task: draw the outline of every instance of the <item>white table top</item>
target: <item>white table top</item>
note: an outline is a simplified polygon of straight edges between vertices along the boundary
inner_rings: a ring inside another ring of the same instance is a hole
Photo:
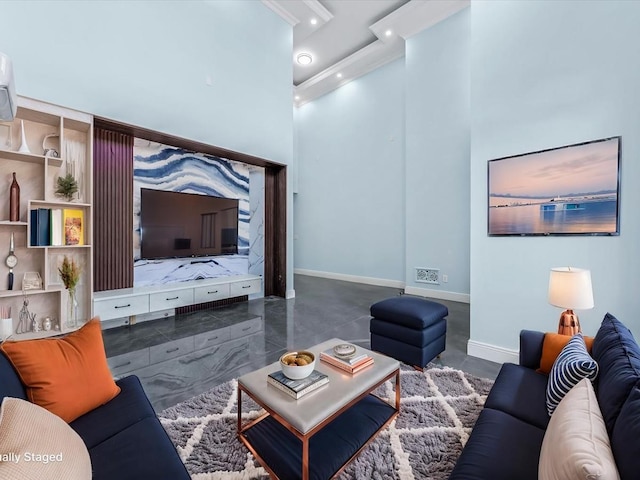
[[[374,385],[399,368],[399,362],[394,359],[358,346],[358,351],[364,351],[374,358],[374,364],[355,374],[349,374],[320,360],[320,352],[329,349],[338,344],[347,342],[334,338],[313,347],[304,349],[312,352],[316,357],[315,369],[329,376],[329,383],[297,400],[267,383],[268,374],[281,369],[278,361],[263,368],[240,377],[237,382],[250,392],[251,396],[260,401],[282,417],[300,433],[305,434],[360,395],[371,390]]]

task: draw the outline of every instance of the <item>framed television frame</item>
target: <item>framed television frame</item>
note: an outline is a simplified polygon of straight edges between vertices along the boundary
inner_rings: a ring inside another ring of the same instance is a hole
[[[529,153],[495,159],[488,161],[488,236],[540,236],[593,235],[615,236],[620,234],[620,184],[621,136],[611,137]]]

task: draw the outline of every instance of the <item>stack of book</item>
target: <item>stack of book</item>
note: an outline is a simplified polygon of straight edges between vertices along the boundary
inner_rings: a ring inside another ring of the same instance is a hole
[[[320,357],[321,361],[328,363],[333,366],[352,374],[356,373],[373,364],[374,363],[374,359],[366,353],[359,350],[350,358],[346,358],[336,355],[333,349],[329,349],[321,352]]]
[[[298,380],[292,380],[285,376],[281,370],[271,373],[267,377],[267,382],[293,398],[298,399],[328,383],[329,379],[327,375],[315,370],[306,378]]]
[[[80,245],[84,245],[84,214],[83,210],[78,209],[44,208],[38,208],[30,210],[30,246],[49,246]]]

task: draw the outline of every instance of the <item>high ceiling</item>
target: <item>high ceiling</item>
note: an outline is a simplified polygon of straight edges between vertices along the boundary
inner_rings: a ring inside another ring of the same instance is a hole
[[[294,103],[299,106],[321,96],[362,75],[403,56],[405,39],[414,34],[446,18],[469,5],[469,0],[262,0],[264,4],[273,10],[293,26],[293,69]],[[301,53],[309,54],[313,60],[307,66],[296,61]]]

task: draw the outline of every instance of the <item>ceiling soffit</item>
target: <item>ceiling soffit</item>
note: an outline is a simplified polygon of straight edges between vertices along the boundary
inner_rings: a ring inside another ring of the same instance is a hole
[[[317,0],[262,0],[262,2],[293,26],[294,104],[300,106],[338,88],[344,84],[394,60],[404,56],[406,39],[469,6],[471,0],[325,0],[321,2]],[[305,67],[296,62],[297,55],[303,52],[310,53],[314,58],[312,64]],[[315,19],[315,26],[309,21]]]

